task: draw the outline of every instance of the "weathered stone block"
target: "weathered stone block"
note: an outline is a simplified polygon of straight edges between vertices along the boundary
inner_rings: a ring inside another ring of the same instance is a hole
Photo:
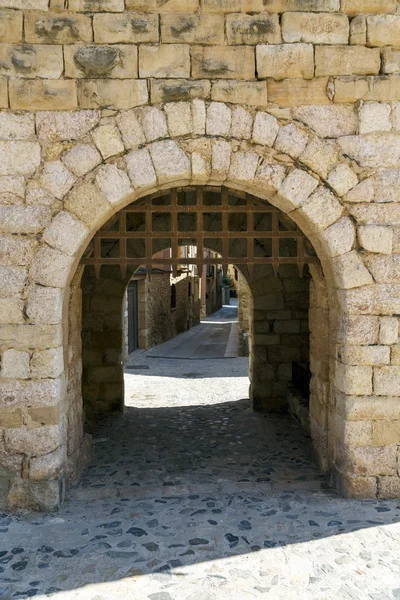
[[[390,345],[397,344],[399,336],[399,323],[398,318],[394,317],[382,317],[380,320],[380,329],[379,340],[381,344]]]
[[[32,175],[40,164],[41,156],[41,150],[39,144],[35,142],[9,141],[9,142],[0,141],[0,175]]]
[[[337,361],[335,362],[335,377],[334,381],[335,385],[338,390],[347,394],[359,396],[372,394],[372,375],[373,369],[369,366],[363,366],[345,365]]]
[[[275,79],[295,78],[312,79],[314,72],[314,56],[313,45],[300,43],[298,44],[266,45],[258,45],[256,48],[257,70],[259,77],[264,78],[271,77]]]
[[[126,9],[131,10],[147,12],[165,13],[172,12],[196,12],[199,7],[199,0],[165,0],[161,3],[157,0],[126,0]]]
[[[24,350],[28,347],[47,348],[58,346],[62,343],[62,331],[60,326],[40,326],[27,323],[14,325],[11,324],[0,327],[1,338],[4,345],[12,346],[16,349]]]
[[[167,181],[171,181],[190,180],[191,174],[191,164],[189,159],[176,142],[168,140],[153,143],[149,149],[159,183],[163,183]]]
[[[400,71],[400,52],[397,48],[385,47],[382,52],[382,72],[386,74],[399,73]]]
[[[62,158],[63,162],[70,171],[77,177],[81,177],[103,162],[100,154],[94,145],[88,144],[78,144],[72,147]]]
[[[264,112],[257,112],[254,122],[252,139],[254,143],[272,147],[274,143],[278,133],[279,129],[279,124],[277,120],[274,116]]]
[[[199,99],[196,99],[191,102],[193,125],[193,133],[196,135],[205,135],[206,117],[206,109],[205,102]]]
[[[295,124],[291,123],[286,125],[279,130],[274,146],[276,150],[287,154],[293,158],[297,158],[305,149],[308,143],[308,137],[307,133]]]
[[[111,44],[120,43],[144,43],[159,42],[158,15],[139,13],[125,13],[123,14],[95,14],[93,18],[94,39],[96,43],[107,43]]]
[[[336,283],[337,286],[342,289],[349,289],[369,285],[373,283],[373,278],[356,251],[352,251],[348,253],[334,258],[333,263],[334,274]]]
[[[325,179],[329,173],[336,164],[338,159],[338,151],[336,146],[332,143],[321,140],[315,137],[308,145],[302,154],[300,155],[299,160],[316,173]]]
[[[61,200],[70,190],[76,181],[76,177],[65,167],[61,161],[55,161],[53,162],[45,163],[40,178],[40,184],[56,198]]]
[[[379,477],[379,486],[378,497],[382,499],[392,499],[399,498],[400,494],[400,477],[397,475],[393,476],[383,476]]]
[[[224,44],[224,19],[222,15],[213,15],[205,13],[190,14],[191,13],[170,13],[161,16],[161,40],[163,43],[212,44]]]
[[[8,430],[5,431],[5,445],[8,452],[22,453],[33,456],[39,456],[53,451],[61,445],[62,441],[62,435],[61,428],[56,424],[51,426],[37,427],[32,429],[24,428]]]
[[[104,196],[111,204],[115,204],[132,194],[133,190],[127,173],[118,168],[115,164],[109,164],[101,167],[98,171],[96,177],[96,184]]]
[[[58,79],[62,75],[64,66],[62,48],[54,45],[22,45],[18,46],[5,44],[0,44],[0,75],[5,75],[17,78],[34,78],[38,77],[48,79]]]
[[[396,11],[396,0],[342,0],[341,10],[346,13],[350,15],[356,15],[359,13],[388,13]]]
[[[337,346],[336,356],[342,363],[350,365],[377,366],[381,366],[390,364],[390,348],[386,346],[371,345],[373,346]]]
[[[34,408],[28,408],[27,424],[31,427],[46,426],[54,426],[60,424],[60,409],[59,405],[55,406],[49,406]]]
[[[35,124],[33,115],[26,115],[2,112],[0,115],[0,140],[6,141],[21,140],[33,140],[35,137]]]
[[[207,109],[206,128],[206,134],[213,136],[227,136],[229,133],[231,125],[231,109],[223,103],[212,102]]]
[[[17,110],[72,110],[77,108],[77,98],[75,81],[69,80],[20,80],[14,79],[9,82],[10,104],[11,108]]]
[[[370,256],[366,256],[365,263],[368,267],[377,283],[400,283],[400,255],[382,256],[372,255]]]
[[[162,44],[158,45],[141,45],[139,48],[139,76],[145,78],[149,77],[162,78],[169,78],[190,77],[190,57],[189,46],[184,44]]]
[[[36,207],[30,206],[0,206],[0,232],[19,234],[35,234],[40,232],[48,223],[51,217],[51,212],[48,207],[44,207],[40,206]]]
[[[41,285],[36,285],[31,288],[28,300],[27,309],[27,314],[33,324],[55,324],[61,322],[62,318],[62,303],[63,299],[61,289],[55,288],[45,287]]]
[[[30,239],[24,236],[8,235],[0,235],[0,264],[5,265],[19,265],[24,266],[29,265],[33,257],[35,249],[37,243],[35,239]]]
[[[155,107],[146,107],[136,112],[138,116],[146,138],[148,142],[150,142],[161,138],[168,137],[168,129],[166,117],[163,111]]]
[[[251,80],[255,78],[255,63],[254,48],[247,46],[237,46],[233,47],[219,46],[212,47],[198,46],[193,46],[191,50],[192,60],[192,77],[196,79],[208,78],[211,79],[239,79]]]
[[[258,166],[255,182],[257,186],[262,192],[263,194],[276,193],[276,191],[281,189],[286,173],[285,169],[282,165],[271,163],[267,159]],[[289,190],[290,183],[288,183],[288,189]],[[290,208],[293,204],[289,204]],[[281,313],[280,317],[284,317]],[[287,193],[291,193],[288,190]]]
[[[107,124],[102,124],[92,132],[93,141],[102,155],[103,159],[106,159],[121,153],[124,152],[125,148],[119,131],[116,125],[111,123]]]
[[[26,42],[33,44],[72,44],[79,41],[86,42],[92,41],[93,37],[91,21],[90,17],[85,15],[75,15],[68,13],[49,12],[45,13],[41,12],[31,12],[25,14],[24,26]]]
[[[233,45],[239,45],[244,44],[255,45],[261,43],[279,44],[282,40],[279,21],[279,17],[274,14],[263,13],[253,15],[239,14],[231,14],[226,17],[226,27],[228,44]]]
[[[381,254],[391,254],[393,242],[393,230],[387,227],[376,225],[367,225],[358,227],[358,240],[361,247],[370,252]]]
[[[151,99],[152,103],[184,101],[187,101],[193,98],[209,98],[211,87],[211,82],[207,81],[203,81],[185,80],[181,79],[177,80],[160,80],[154,79],[150,81],[151,95]]]
[[[352,250],[355,240],[355,228],[352,221],[349,217],[343,217],[327,228],[322,235],[324,245],[329,256],[333,257],[348,253]]]
[[[153,164],[148,150],[146,148],[134,151],[129,154],[126,159],[129,177],[135,189],[145,189],[156,185],[157,179]]]
[[[375,192],[373,180],[371,177],[362,181],[358,184],[346,194],[343,198],[345,202],[358,203],[366,203],[371,202],[374,198]]]
[[[66,254],[72,256],[76,255],[78,251],[89,236],[89,229],[80,221],[68,212],[64,211],[60,211],[54,218],[51,223],[44,232],[43,239],[46,243]]]
[[[26,268],[14,266],[0,266],[0,279],[2,283],[2,286],[0,290],[0,297],[7,297],[21,294],[24,288],[26,282],[27,276]]]
[[[171,103],[167,103],[164,108],[167,118],[168,129],[171,137],[179,137],[191,134],[193,130],[191,107],[190,103],[186,102],[175,102]]]
[[[10,298],[0,298],[0,324],[18,324],[24,322],[23,305],[23,301],[17,298],[14,297]]]
[[[20,379],[28,379],[30,376],[30,357],[29,353],[11,349],[4,351],[1,363],[1,374],[3,378]],[[7,425],[2,425],[3,427],[7,427]],[[22,420],[20,424],[22,424]]]
[[[249,182],[254,180],[255,175],[258,165],[259,157],[256,153],[244,152],[238,152],[232,154],[229,173],[229,180],[240,182]]]
[[[120,12],[124,11],[124,0],[69,0],[68,7],[70,11],[93,12]]]
[[[120,80],[117,87],[112,80],[104,79],[91,79],[87,80],[80,80],[78,86],[78,99],[80,108],[94,108],[105,107],[113,109],[127,109],[146,104],[148,100],[148,93],[146,81],[142,80]]]
[[[344,153],[354,159],[363,167],[391,167],[400,166],[400,146],[398,142],[398,136],[390,133],[383,133],[381,134],[370,134],[363,136],[346,136],[339,139],[339,143]]]
[[[65,201],[65,208],[74,214],[90,228],[94,227],[104,221],[107,215],[111,213],[111,206],[101,194],[97,187],[93,183],[87,182],[83,182],[77,184],[68,195]]]
[[[378,48],[367,48],[360,46],[339,46],[316,46],[315,51],[315,73],[316,77],[324,76],[343,75],[375,75],[379,73],[380,69],[380,52]]]
[[[306,201],[312,193],[318,186],[318,180],[307,173],[299,169],[294,169],[289,174],[284,181],[279,191],[281,196],[290,202],[291,209],[298,207]]]
[[[347,44],[349,37],[349,21],[346,15],[323,13],[303,12],[287,12],[282,15],[282,36],[284,41],[289,43],[298,42],[303,42],[317,44]]]
[[[337,221],[341,216],[343,212],[343,208],[337,199],[330,191],[323,187],[319,187],[306,201],[302,203],[299,209],[299,214],[307,219],[307,221],[314,230],[320,231],[325,229]]]
[[[357,176],[354,172],[348,165],[344,164],[339,164],[329,173],[327,181],[339,196],[343,196],[358,184],[358,180]]]
[[[384,366],[386,367],[374,368],[374,393],[379,396],[398,396],[400,387],[400,366]]]
[[[146,139],[144,133],[134,110],[119,113],[115,119],[121,133],[125,148],[129,149],[133,149],[145,143]]]
[[[32,458],[29,463],[29,478],[33,481],[42,481],[48,479],[54,479],[59,476],[65,467],[66,463],[66,451],[65,446],[61,446],[60,448],[50,453],[40,457]]]
[[[32,356],[30,366],[32,378],[37,379],[58,378],[64,372],[64,358],[62,346],[57,348],[53,348],[42,350],[36,350]]]
[[[48,10],[48,0],[0,0],[0,8],[11,8],[29,10]]]
[[[396,474],[396,446],[378,447],[369,446],[361,447],[346,447],[336,442],[335,455],[335,461],[337,466],[348,473],[353,473],[357,475],[367,476],[388,475],[392,475]]]
[[[10,410],[6,410],[2,409],[0,413],[0,427],[5,428],[18,428],[22,426],[22,413],[21,409]]]
[[[367,37],[366,31],[367,33],[366,19],[365,15],[356,15],[350,22],[350,45],[366,45]]]
[[[217,101],[227,102],[252,106],[263,106],[267,104],[267,87],[266,82],[245,82],[237,81],[223,80],[215,82],[212,86],[211,95],[212,100]]]
[[[8,87],[8,83],[7,79],[3,78],[0,78],[0,108],[8,108],[9,106]]]
[[[335,138],[347,135],[352,135],[358,132],[358,118],[353,106],[339,106],[331,105],[329,106],[302,106],[298,108],[294,108],[292,112],[296,119],[302,122],[314,130],[319,137],[326,138]]]
[[[87,46],[75,45],[68,45],[64,47],[65,65],[65,76],[69,78],[106,78],[133,79],[137,78],[138,73],[137,66],[137,47],[131,44],[109,45],[108,46],[94,45]]]
[[[240,139],[250,139],[252,133],[253,125],[253,118],[251,114],[246,110],[240,106],[232,108],[231,136]]]
[[[100,111],[83,110],[71,112],[66,111],[58,112],[53,111],[49,112],[41,112],[36,115],[36,121],[38,136],[40,140],[51,142],[55,142],[67,140],[77,140],[89,133],[98,123],[100,119]]]
[[[376,16],[367,16],[367,44],[370,46],[400,46],[400,16],[392,15],[378,15]]]
[[[389,104],[383,104],[375,102],[369,102],[362,105],[359,111],[360,122],[359,129],[359,134],[365,134],[377,131],[390,131],[392,127],[391,121],[390,120],[391,108]]]
[[[0,43],[17,43],[22,41],[23,13],[18,11],[12,10],[4,9],[0,11]]]
[[[231,156],[231,146],[228,142],[221,140],[216,140],[212,145],[212,151],[211,164],[212,170],[211,175],[212,179],[217,182],[225,180],[228,174],[230,164]]]
[[[373,179],[374,180],[375,196],[375,202],[394,203],[400,203],[400,169],[378,169]]]

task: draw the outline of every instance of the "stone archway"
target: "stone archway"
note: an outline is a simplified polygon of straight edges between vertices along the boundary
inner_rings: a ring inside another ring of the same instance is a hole
[[[356,227],[345,202],[364,192],[353,165],[334,140],[322,140],[300,123],[286,122],[269,113],[216,102],[191,101],[130,110],[101,117],[100,111],[48,114],[47,120],[41,120],[38,136],[44,161],[29,183],[30,198],[41,198],[42,206],[22,206],[20,224],[10,223],[10,228],[32,235],[32,255],[29,274],[29,287],[18,286],[19,297],[12,306],[13,337],[9,347],[10,375],[0,383],[10,401],[5,420],[4,446],[1,456],[7,482],[5,494],[9,508],[57,506],[61,502],[67,469],[76,476],[84,464],[86,443],[81,426],[77,425],[67,451],[68,404],[76,391],[70,380],[79,377],[80,364],[72,330],[67,332],[67,311],[76,310],[79,291],[73,280],[83,251],[100,226],[127,204],[154,191],[186,185],[225,185],[269,201],[298,224],[314,246],[322,266],[326,285],[315,284],[320,294],[316,306],[316,327],[330,305],[330,417],[331,421],[330,468],[336,475],[337,486],[347,495],[375,496],[378,475],[380,495],[389,494],[397,479],[396,447],[380,443],[372,433],[372,417],[365,408],[375,402],[371,365],[387,364],[384,357],[366,349],[383,338],[379,328],[389,336],[393,324],[390,302],[383,299],[366,308],[364,298],[372,298],[375,292],[374,280],[356,242]],[[390,391],[390,384],[383,371],[378,374],[379,396]],[[26,381],[22,374],[27,354],[33,362],[32,380]],[[76,360],[68,373],[65,368],[74,352]],[[341,345],[338,355],[335,343]]]

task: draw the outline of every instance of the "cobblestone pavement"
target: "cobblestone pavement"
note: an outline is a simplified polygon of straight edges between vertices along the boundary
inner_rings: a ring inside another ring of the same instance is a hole
[[[240,600],[266,597],[274,600],[311,599],[391,600],[400,598],[400,501],[352,501],[337,497],[310,461],[310,443],[294,422],[284,415],[265,416],[251,412],[248,399],[247,358],[201,359],[176,360],[150,357],[164,356],[170,345],[132,356],[126,378],[126,410],[124,416],[100,423],[93,432],[97,457],[70,494],[66,503],[57,514],[0,514],[0,598],[42,598],[98,600]],[[180,342],[193,348],[207,327],[217,344],[218,330],[227,343],[228,312],[221,313],[212,321],[181,337]],[[205,336],[200,346],[208,343]]]

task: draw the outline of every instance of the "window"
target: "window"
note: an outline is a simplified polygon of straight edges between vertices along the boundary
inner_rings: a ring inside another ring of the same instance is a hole
[[[177,285],[173,284],[171,286],[171,292],[170,305],[171,309],[175,309],[176,307],[176,286]]]

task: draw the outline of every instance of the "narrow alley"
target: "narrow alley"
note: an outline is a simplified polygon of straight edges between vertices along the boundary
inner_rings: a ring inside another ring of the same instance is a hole
[[[237,307],[224,307],[201,324],[158,347],[131,354],[126,369],[125,414],[97,424],[92,432],[96,458],[68,494],[67,502],[57,514],[0,514],[0,598],[54,597],[58,600],[226,600],[251,598],[296,599],[383,599],[400,597],[400,506],[398,501],[355,501],[338,497],[312,462],[309,440],[294,421],[284,414],[265,415],[251,411],[248,395],[248,359],[237,355]]]

